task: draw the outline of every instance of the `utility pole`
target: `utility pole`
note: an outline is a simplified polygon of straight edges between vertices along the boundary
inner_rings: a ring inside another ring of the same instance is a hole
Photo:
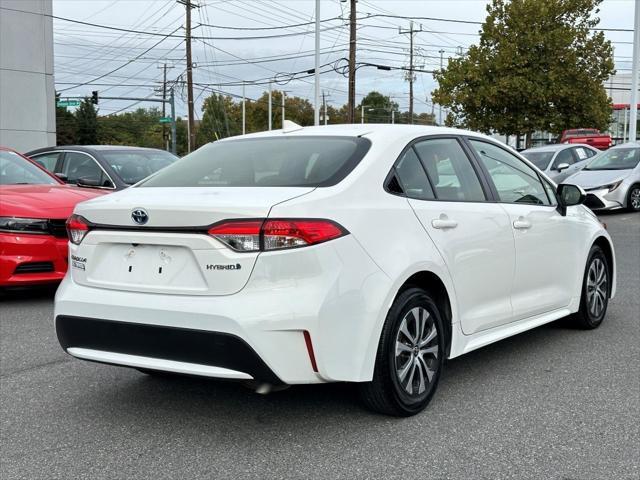
[[[633,51],[631,88],[630,109],[629,141],[636,141],[637,137],[637,119],[638,91],[640,52],[640,0],[636,0],[635,3]]]
[[[443,68],[443,56],[445,52],[442,48],[440,51],[439,49],[440,57],[440,70],[444,69]],[[439,116],[438,125],[442,126],[442,107],[443,106],[439,105]]]
[[[395,110],[392,110],[391,113],[391,123],[394,124],[395,124]]]
[[[401,28],[399,28],[399,34],[408,34],[410,41],[410,51],[409,70],[407,76],[409,83],[409,123],[413,125],[414,101],[414,94],[413,90],[414,76],[414,64],[413,60],[414,56],[414,34],[422,31],[422,24],[419,30],[414,30],[413,25],[413,21],[411,21],[409,30],[404,30]]]
[[[162,97],[163,101],[162,106],[162,118],[166,117],[167,88],[167,68],[174,68],[172,67],[167,67],[167,63],[165,62],[162,67],[157,68],[163,68],[163,78]],[[169,135],[166,129],[166,125],[167,124],[163,123],[162,128],[162,137],[165,144],[165,150],[169,151]]]
[[[350,30],[349,53],[348,91],[348,102],[347,123],[355,123],[355,95],[356,55],[356,0],[350,0]]]
[[[269,82],[268,87],[268,130],[271,131],[272,129],[272,84],[273,83]]]
[[[171,125],[171,150],[174,155],[178,154],[177,153],[177,144],[176,146],[177,136],[176,118],[175,111],[175,103],[174,90],[175,86],[172,86],[170,93],[170,105],[172,122]]]
[[[188,109],[188,152],[191,152],[195,145],[194,105],[192,68],[193,64],[192,60],[191,43],[191,10],[198,7],[197,5],[193,5],[191,0],[176,0],[181,4],[185,5],[186,9],[185,35],[186,49],[187,75],[187,87]]]
[[[320,124],[320,74],[319,70],[320,66],[320,0],[315,0],[315,58],[314,81],[315,85],[314,92],[314,125],[317,126]]]
[[[361,124],[364,124],[365,108],[364,102],[362,102],[361,105]]]

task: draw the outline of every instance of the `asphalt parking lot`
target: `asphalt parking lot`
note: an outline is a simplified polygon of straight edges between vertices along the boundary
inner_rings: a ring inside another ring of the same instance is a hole
[[[397,419],[372,414],[362,409],[350,385],[300,386],[263,397],[237,384],[185,378],[153,379],[134,370],[76,361],[61,351],[52,327],[53,289],[6,294],[0,298],[0,343],[1,435],[0,478],[56,479],[61,478],[288,478],[559,479],[640,479],[640,215],[620,213],[603,216],[616,245],[618,264],[618,296],[612,301],[606,322],[596,331],[578,331],[558,322],[506,340],[449,362],[436,396],[425,412],[413,418]]]

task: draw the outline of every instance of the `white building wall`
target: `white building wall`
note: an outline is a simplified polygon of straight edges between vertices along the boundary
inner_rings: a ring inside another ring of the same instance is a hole
[[[53,73],[53,31],[52,18],[48,15],[52,15],[52,0],[0,0],[0,145],[7,146],[21,152],[41,147],[55,145],[55,95]]]

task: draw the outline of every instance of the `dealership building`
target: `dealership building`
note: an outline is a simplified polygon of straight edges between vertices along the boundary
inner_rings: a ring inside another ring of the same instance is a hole
[[[52,0],[0,0],[0,145],[9,147],[22,152],[45,146],[56,145],[55,113],[55,103],[53,41]]]

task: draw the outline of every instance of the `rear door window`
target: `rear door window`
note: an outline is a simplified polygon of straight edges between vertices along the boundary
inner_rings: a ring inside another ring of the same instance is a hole
[[[56,165],[61,155],[61,152],[50,152],[31,156],[31,159],[37,163],[42,167],[51,172],[55,172]]]
[[[434,188],[435,197],[439,200],[450,201],[485,201],[486,197],[478,177],[469,159],[458,141],[454,138],[435,138],[417,142],[414,147],[423,165]]]
[[[409,148],[402,156],[395,166],[395,171],[401,186],[402,190],[407,197],[425,200],[431,200],[435,198],[424,169],[413,148]]]

